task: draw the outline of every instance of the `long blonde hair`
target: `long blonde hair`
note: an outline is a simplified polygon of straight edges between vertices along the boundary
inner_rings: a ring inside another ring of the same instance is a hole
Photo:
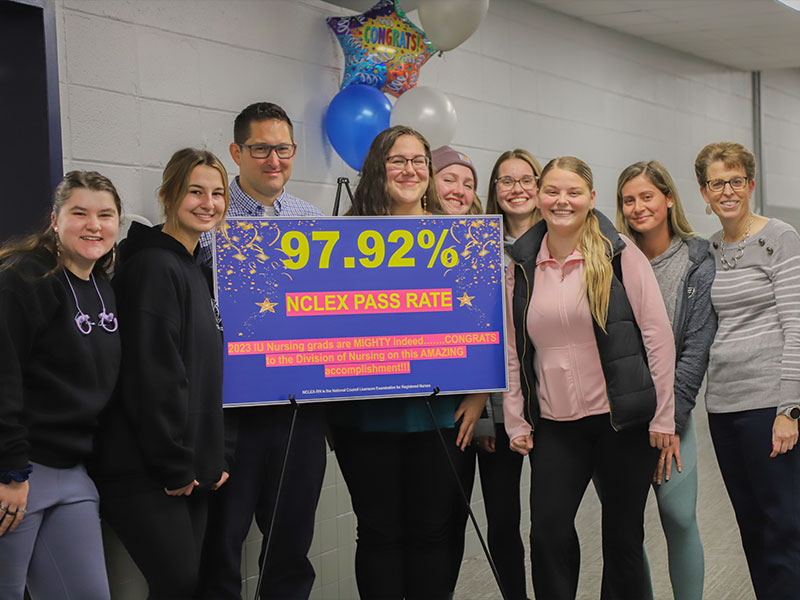
[[[612,260],[612,245],[609,239],[601,233],[598,218],[592,208],[588,213],[582,228],[579,244],[584,257],[585,266],[583,278],[591,313],[594,319],[604,331],[608,315],[609,298],[613,273]],[[587,184],[589,191],[593,190],[593,174],[588,165],[579,158],[567,156],[553,159],[542,169],[541,182],[552,169],[559,169],[577,174]]]

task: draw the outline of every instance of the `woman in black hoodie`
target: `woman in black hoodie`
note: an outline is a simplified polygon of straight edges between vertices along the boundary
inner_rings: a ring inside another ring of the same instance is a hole
[[[120,320],[128,320],[122,328],[122,369],[117,393],[101,422],[94,473],[101,496],[101,515],[115,530],[148,581],[151,599],[178,600],[195,596],[199,561],[207,514],[208,492],[221,486],[228,477],[223,467],[223,422],[221,401],[223,342],[210,291],[211,273],[198,259],[198,242],[202,233],[213,229],[224,217],[229,202],[226,170],[212,153],[189,148],[174,153],[164,171],[159,197],[167,220],[162,226],[147,227],[134,223],[120,249],[121,263],[113,282],[119,301]]]
[[[112,395],[120,363],[120,344],[114,295],[105,274],[112,264],[121,211],[120,198],[112,183],[98,172],[72,171],[56,187],[50,222],[41,233],[8,243],[0,251],[0,600],[21,600],[27,585],[32,598],[54,600],[69,598],[108,600],[109,594],[98,513],[98,494],[83,465],[90,454],[97,417]]]

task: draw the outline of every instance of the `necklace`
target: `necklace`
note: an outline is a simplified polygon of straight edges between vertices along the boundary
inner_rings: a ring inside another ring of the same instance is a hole
[[[751,214],[749,221],[742,238],[736,248],[733,258],[729,260],[725,255],[724,242],[724,231],[722,242],[720,245],[720,256],[721,262],[725,270],[729,270],[735,268],[739,259],[743,256],[746,240],[748,239],[751,227],[754,221],[754,216]]]
[[[81,309],[78,302],[77,296],[66,269],[64,269],[64,274],[73,296],[75,303],[78,312],[74,318],[77,328],[82,334],[87,335],[91,332],[93,324],[90,319],[90,316],[84,313]],[[92,273],[90,277],[101,303],[102,311],[98,316],[99,322],[99,326],[107,332],[112,333],[118,329],[118,322],[114,313],[107,313],[105,308],[104,301]]]

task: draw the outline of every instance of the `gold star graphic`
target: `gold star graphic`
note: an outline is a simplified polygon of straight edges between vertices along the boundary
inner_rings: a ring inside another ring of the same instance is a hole
[[[458,297],[457,299],[460,303],[459,307],[466,306],[464,305],[472,306],[472,305],[471,301],[476,297],[472,296],[468,296],[466,292],[465,291],[462,297]]]
[[[275,313],[274,307],[277,306],[277,303],[271,303],[266,297],[263,303],[256,303],[260,308],[259,314],[267,311]]]

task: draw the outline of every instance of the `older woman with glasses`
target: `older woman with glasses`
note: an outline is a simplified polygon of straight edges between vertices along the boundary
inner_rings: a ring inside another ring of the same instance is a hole
[[[712,287],[712,302],[719,318],[718,329],[710,351],[706,399],[710,430],[721,472],[737,518],[756,598],[773,600],[797,598],[800,585],[800,455],[794,448],[797,442],[800,411],[800,238],[794,228],[783,222],[753,214],[750,203],[755,185],[755,159],[751,152],[738,143],[722,142],[707,145],[698,155],[695,164],[696,177],[709,214],[716,214],[723,228],[710,238],[718,272]]]

